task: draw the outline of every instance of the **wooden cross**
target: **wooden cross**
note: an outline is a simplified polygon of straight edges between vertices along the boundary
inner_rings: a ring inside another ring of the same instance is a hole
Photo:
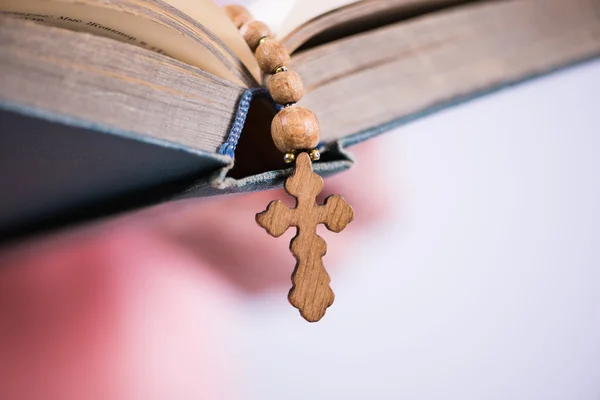
[[[334,302],[334,294],[329,285],[330,278],[322,262],[322,258],[326,253],[326,242],[316,232],[317,224],[325,224],[328,229],[334,232],[341,232],[353,219],[353,210],[341,196],[333,195],[327,198],[324,205],[317,205],[316,196],[323,190],[323,181],[321,177],[312,171],[312,165],[309,155],[303,152],[298,155],[294,174],[285,182],[285,188],[288,193],[296,198],[296,208],[290,208],[279,201],[272,201],[264,212],[257,214],[256,220],[259,225],[266,229],[269,234],[275,237],[283,235],[289,227],[297,227],[297,233],[290,243],[290,250],[298,261],[292,276],[293,285],[289,293],[289,300],[292,305],[297,308],[305,319],[310,322],[319,321],[324,315],[327,308]]]

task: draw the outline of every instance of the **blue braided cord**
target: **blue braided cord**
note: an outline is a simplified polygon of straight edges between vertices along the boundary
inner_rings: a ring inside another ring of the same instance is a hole
[[[227,139],[219,149],[219,153],[226,155],[232,158],[235,158],[235,150],[243,129],[251,103],[254,98],[271,98],[266,88],[259,87],[257,88],[251,88],[245,91],[241,97],[238,106],[235,118]]]

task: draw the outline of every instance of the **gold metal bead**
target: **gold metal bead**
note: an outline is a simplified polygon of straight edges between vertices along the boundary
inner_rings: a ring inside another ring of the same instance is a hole
[[[312,161],[317,161],[319,160],[321,155],[319,150],[315,148],[316,149],[311,150],[310,154],[309,154]]]
[[[265,41],[269,38],[268,36],[264,36],[260,38],[258,42],[258,45],[262,44]]]
[[[293,152],[286,152],[284,156],[284,162],[287,164],[293,163],[294,162],[296,158],[296,154]]]
[[[288,71],[288,68],[286,66],[282,66],[278,68],[274,71],[274,75],[275,74]]]

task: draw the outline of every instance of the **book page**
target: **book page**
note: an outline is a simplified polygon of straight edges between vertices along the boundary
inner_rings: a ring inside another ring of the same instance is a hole
[[[243,63],[260,83],[262,76],[255,57],[238,30],[224,12],[221,7],[212,0],[162,0],[165,2],[186,14],[207,28],[228,46]]]
[[[361,1],[362,0],[321,0],[317,1],[313,0],[296,0],[296,1],[289,14],[281,25],[280,29],[277,33],[277,38],[281,40],[291,33],[299,27],[314,18],[331,11],[356,2]]]
[[[72,1],[68,0],[0,0],[0,12],[44,24],[107,37],[142,47],[171,57],[204,70],[214,75],[240,85],[249,86],[260,78],[260,71],[255,59],[240,35],[221,9],[210,0],[197,0],[197,10],[192,10],[187,0],[167,0],[169,5],[182,7],[193,15],[187,15],[204,26],[204,30],[192,35],[189,31],[198,29],[185,21],[179,21],[167,12],[170,10],[160,7],[160,2],[109,1],[85,0]],[[208,26],[201,23],[209,20]],[[211,32],[211,27],[215,27],[216,32]],[[246,69],[242,67],[240,61],[245,65]],[[232,28],[236,35],[230,33]]]

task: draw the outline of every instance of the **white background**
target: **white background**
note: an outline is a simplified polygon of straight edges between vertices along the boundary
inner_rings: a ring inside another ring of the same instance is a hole
[[[243,321],[239,337],[245,358],[244,384],[255,399],[428,399],[600,400],[600,61],[595,61],[463,105],[405,126],[380,138],[382,155],[394,160],[393,179],[389,189],[400,203],[388,222],[365,233],[355,247],[344,249],[346,259],[330,270],[336,302],[321,322],[309,325],[284,301],[285,289],[248,302],[241,308]]]
[[[285,288],[258,299],[248,299],[239,305],[240,330],[233,334],[243,357],[239,386],[245,399],[436,399],[587,400],[600,398],[600,60],[574,67],[468,103],[423,119],[378,138],[382,154],[394,163],[390,191],[399,204],[387,222],[364,234],[360,243],[344,250],[346,259],[330,270],[337,300],[322,321],[315,325],[304,322],[295,310],[279,299],[286,296]]]

